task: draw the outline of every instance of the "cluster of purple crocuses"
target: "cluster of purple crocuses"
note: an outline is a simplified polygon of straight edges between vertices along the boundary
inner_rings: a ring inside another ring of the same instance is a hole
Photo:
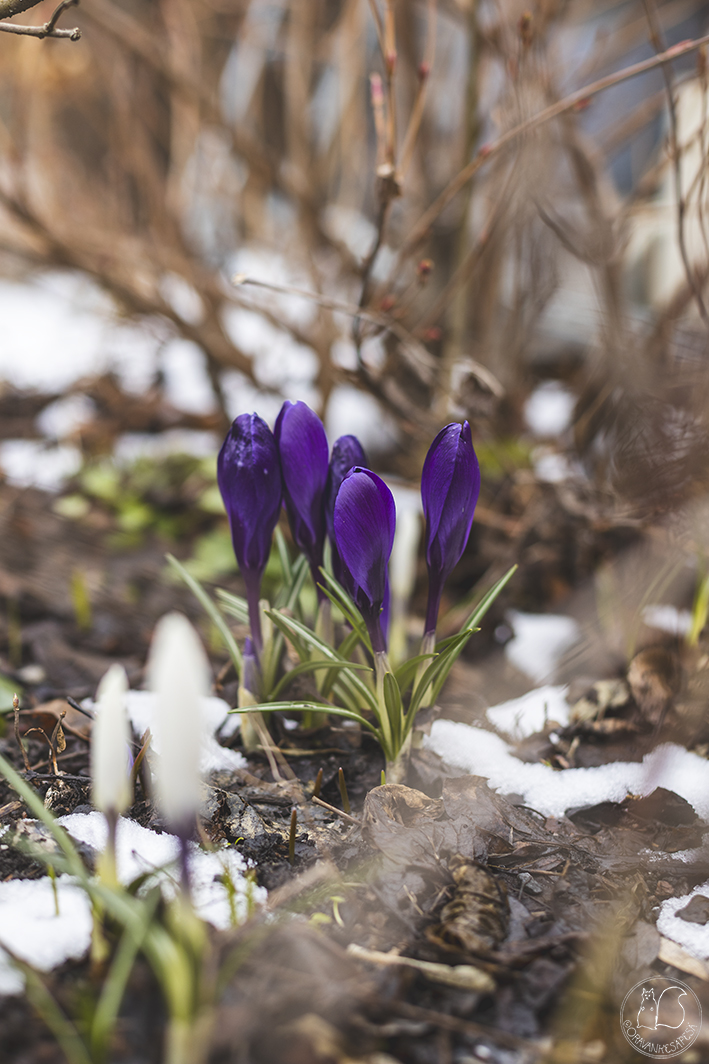
[[[328,459],[328,442],[322,421],[304,402],[284,402],[273,432],[257,414],[236,417],[220,451],[217,468],[218,483],[228,514],[235,554],[245,581],[253,645],[258,655],[263,650],[258,606],[261,582],[282,505],[285,501],[293,540],[307,558],[317,588],[322,583],[321,568],[326,534],[330,541],[333,573],[361,611],[375,654],[387,650],[380,616],[387,592],[387,569],[394,538],[396,514],[393,494],[382,479],[366,467],[365,452],[356,437],[349,435],[338,438]],[[434,438],[423,465],[421,488],[426,527],[426,558],[429,576],[425,637],[433,643],[444,583],[459,560],[467,543],[480,488],[480,472],[468,421],[446,425]]]

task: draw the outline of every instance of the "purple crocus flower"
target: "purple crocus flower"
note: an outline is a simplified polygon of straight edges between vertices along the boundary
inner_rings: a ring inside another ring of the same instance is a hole
[[[340,437],[335,441],[330,458],[325,497],[325,514],[327,534],[332,548],[332,562],[333,572],[338,582],[342,583],[342,565],[335,541],[334,534],[334,512],[335,502],[341,483],[348,472],[355,466],[365,467],[367,463],[364,451],[358,439],[352,435],[346,435]]]
[[[265,422],[256,414],[243,414],[235,419],[220,451],[217,463],[217,480],[229,519],[234,550],[246,587],[252,637],[257,653],[261,653],[262,643],[258,606],[262,574],[269,556],[273,532],[277,523],[282,502],[283,488],[278,449],[273,435]]]
[[[334,538],[343,566],[343,582],[359,609],[367,626],[374,653],[384,652],[386,648],[380,621],[380,614],[386,593],[387,569],[395,532],[395,504],[391,491],[375,473],[355,466],[343,479],[334,505]]]
[[[429,575],[429,586],[425,634],[435,634],[438,612],[444,583],[461,557],[467,543],[480,490],[480,469],[473,445],[468,420],[461,425],[457,422],[449,424],[439,432],[430,447],[423,466],[421,485],[423,509],[426,520],[426,557]]]
[[[277,418],[274,432],[280,456],[286,506],[291,530],[295,543],[308,559],[316,588],[320,579],[319,570],[322,564],[325,527],[324,495],[328,471],[328,447],[326,433],[320,418],[302,401],[295,403],[285,401]]]

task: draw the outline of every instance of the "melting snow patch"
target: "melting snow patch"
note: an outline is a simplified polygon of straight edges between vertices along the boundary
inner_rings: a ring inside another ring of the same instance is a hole
[[[647,795],[661,786],[678,794],[691,804],[699,816],[709,819],[709,763],[703,758],[675,744],[664,744],[645,756],[641,763],[615,762],[596,767],[557,771],[544,764],[522,762],[512,754],[508,745],[502,738],[480,728],[440,719],[432,725],[430,736],[424,738],[424,745],[451,765],[489,780],[490,786],[501,793],[522,795],[526,804],[547,816],[562,816],[567,809],[592,806],[604,802],[620,802],[630,795]]]
[[[573,468],[566,457],[560,453],[543,448],[536,448],[532,456],[535,473],[539,480],[551,483],[560,483],[570,478],[573,473]]]
[[[245,860],[234,848],[207,852],[192,843],[190,864],[193,903],[199,916],[223,930],[246,918],[248,907],[248,891],[255,902],[265,901],[266,891],[262,888],[251,887],[243,876],[248,867]],[[180,845],[177,837],[166,833],[159,834],[141,826],[126,818],[120,818],[117,830],[117,869],[119,880],[126,884],[144,873],[160,870],[159,876],[165,896],[174,896],[179,882],[179,873],[176,867]],[[72,814],[58,819],[73,838],[99,852],[105,847],[107,832],[105,819],[101,813],[93,812],[88,814]],[[233,911],[230,905],[229,894],[220,877],[229,877],[234,888]]]
[[[568,428],[572,418],[575,401],[574,395],[558,381],[547,381],[538,386],[526,402],[524,412],[526,422],[535,435],[548,437],[558,435]]]
[[[50,447],[40,440],[9,439],[0,443],[0,468],[5,474],[9,483],[21,488],[32,487],[47,491],[58,491],[67,479],[75,475],[80,469],[82,458],[80,450],[74,446],[66,445]]]
[[[0,943],[5,945],[22,960],[43,971],[49,971],[69,958],[80,958],[89,947],[92,925],[90,903],[85,893],[75,885],[69,876],[63,875],[56,879],[56,893],[49,877],[37,880],[12,880],[0,883]],[[0,995],[20,994],[24,985],[24,976],[12,964],[7,954],[0,947]]]
[[[242,754],[221,746],[213,736],[232,717],[228,717],[230,707],[226,702],[216,697],[202,698],[202,711],[207,733],[204,738],[200,768],[204,775],[220,770],[229,770],[246,766],[246,762]],[[140,691],[129,691],[127,698],[127,711],[132,724],[137,734],[142,735],[149,727],[154,736],[155,704],[155,697],[152,692]],[[158,756],[160,752],[159,741],[153,737],[152,748]]]
[[[48,971],[69,959],[81,957],[89,947],[92,927],[91,907],[88,897],[68,875],[62,875],[56,881],[56,895],[49,877],[38,880],[12,880],[0,884],[0,945],[5,944],[24,961],[41,970]],[[205,852],[192,843],[190,864],[194,907],[199,916],[221,930],[235,926],[247,917],[250,905],[266,902],[266,889],[252,885],[245,877],[247,862],[235,849],[228,849]],[[119,878],[125,885],[141,874],[154,872],[167,898],[174,897],[178,889],[179,873],[176,864],[179,854],[179,841],[174,835],[156,833],[122,817],[117,828],[117,865]],[[105,847],[107,833],[105,819],[99,812],[72,814],[57,820],[74,839],[99,852]],[[0,996],[23,992],[24,978],[0,947]]]
[[[567,686],[544,686],[533,690],[520,697],[500,704],[487,710],[487,718],[495,728],[516,741],[543,730],[548,720],[564,726],[568,723],[569,707],[566,699]]]
[[[679,610],[675,607],[670,605],[649,605],[642,610],[643,622],[648,626],[678,636],[687,636],[692,629],[692,616],[689,610]]]
[[[680,945],[690,954],[705,961],[709,960],[709,924],[701,924],[685,921],[677,916],[678,911],[685,908],[692,898],[698,895],[709,896],[709,881],[695,888],[692,892],[684,896],[671,898],[663,902],[657,922],[657,930],[665,937]]]
[[[580,632],[576,621],[569,617],[549,614],[535,615],[509,610],[506,616],[514,632],[514,637],[505,645],[505,653],[509,662],[536,682],[541,682],[553,674],[559,660],[568,649],[578,640]]]

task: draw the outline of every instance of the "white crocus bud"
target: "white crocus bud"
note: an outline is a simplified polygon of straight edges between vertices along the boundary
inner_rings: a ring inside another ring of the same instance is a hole
[[[156,772],[156,795],[163,814],[170,827],[181,835],[189,832],[200,804],[201,793],[200,766],[203,732],[201,699],[209,694],[210,686],[208,660],[197,633],[184,615],[174,612],[163,617],[156,625],[148,663],[148,683],[156,698],[155,723],[157,757]]]
[[[113,664],[102,678],[97,691],[96,714],[92,729],[91,752],[92,797],[94,806],[104,814],[119,815],[131,805],[131,796],[128,759],[130,737],[126,706],[128,683],[125,670],[121,664]]]

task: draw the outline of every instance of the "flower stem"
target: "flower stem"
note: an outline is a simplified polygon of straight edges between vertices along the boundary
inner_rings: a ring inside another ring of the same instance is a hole
[[[179,837],[180,839],[180,886],[183,897],[187,900],[190,898],[190,880],[189,857],[189,834],[186,832],[181,832]]]
[[[387,655],[385,650],[377,650],[374,655],[376,674],[376,689],[379,723],[381,728],[384,741],[382,745],[388,762],[390,756],[394,756],[392,727],[389,719],[384,692],[384,676],[390,669]]]
[[[107,825],[107,842],[104,850],[100,855],[97,862],[97,872],[102,884],[110,888],[115,888],[118,884],[116,862],[116,842],[118,815],[113,809],[104,813]]]
[[[443,587],[442,582],[433,575],[429,570],[429,580],[424,641],[432,632],[434,637],[434,645],[435,643],[435,634]]]
[[[423,655],[430,655],[434,653],[436,641],[436,634],[435,629],[429,630],[423,636],[420,653]],[[416,688],[426,670],[430,664],[430,659],[421,661],[418,667],[416,677],[414,684],[414,689]],[[430,685],[419,702],[419,708],[424,708],[429,704],[430,696]]]
[[[391,760],[387,759],[385,774],[387,784],[404,784],[407,776],[412,745],[412,732],[409,731],[401,746],[395,757]]]
[[[251,635],[256,657],[259,665],[263,647],[260,613],[259,609],[261,574],[250,571],[244,571],[243,575],[246,586],[248,610]]]

